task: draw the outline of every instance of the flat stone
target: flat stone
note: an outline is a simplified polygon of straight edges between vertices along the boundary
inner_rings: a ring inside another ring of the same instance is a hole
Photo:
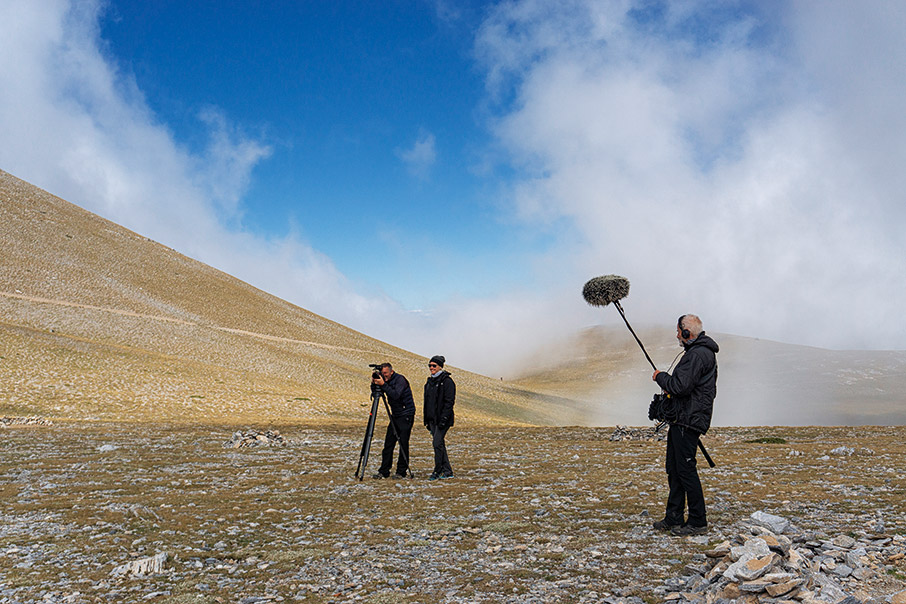
[[[750,517],[753,522],[758,525],[766,528],[779,535],[785,532],[790,526],[790,522],[786,519],[782,517],[761,511],[755,511]]]
[[[762,580],[756,580],[754,581],[747,581],[739,584],[740,590],[745,593],[758,593],[765,592],[768,587],[775,584]]]
[[[857,543],[855,539],[847,535],[839,535],[833,539],[832,542],[835,546],[845,549],[852,549]]]
[[[725,540],[721,543],[713,547],[712,549],[705,551],[705,556],[712,558],[721,558],[729,554],[731,549],[731,545],[730,542]]]
[[[785,572],[772,572],[774,573],[765,574],[763,578],[774,583],[783,583],[791,580],[797,577],[797,575],[793,573]]]
[[[747,540],[744,545],[731,548],[730,557],[734,562],[738,561],[744,557],[752,558],[753,557],[761,557],[771,554],[770,550],[766,542],[761,537],[758,537]]]
[[[771,554],[758,558],[753,558],[747,561],[737,568],[735,574],[737,578],[746,581],[752,581],[760,578],[768,572],[775,562],[775,554]]]
[[[777,597],[788,593],[803,584],[803,580],[798,578],[781,583],[773,583],[767,586],[764,590],[772,597]]]

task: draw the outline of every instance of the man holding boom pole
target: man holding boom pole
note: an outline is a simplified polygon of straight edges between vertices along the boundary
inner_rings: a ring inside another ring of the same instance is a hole
[[[666,465],[669,489],[665,517],[653,525],[656,530],[670,531],[674,536],[703,535],[707,530],[706,510],[701,482],[698,475],[695,458],[700,436],[706,433],[710,426],[714,400],[716,396],[717,369],[716,354],[719,350],[718,344],[705,334],[699,317],[688,314],[680,317],[677,323],[677,339],[686,352],[671,374],[655,370],[652,379],[674,400],[677,412],[676,419],[670,423],[667,442]],[[688,501],[688,518],[684,519],[685,506]]]

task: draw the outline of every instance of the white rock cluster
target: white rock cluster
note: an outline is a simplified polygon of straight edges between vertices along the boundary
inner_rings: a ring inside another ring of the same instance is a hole
[[[669,580],[662,591],[664,601],[727,602],[778,602],[812,604],[860,604],[870,602],[890,602],[894,604],[906,604],[906,592],[892,593],[882,600],[872,599],[862,588],[864,583],[880,576],[891,565],[903,559],[906,554],[906,537],[900,535],[874,534],[857,539],[847,534],[821,537],[800,533],[784,518],[763,512],[754,512],[747,522],[740,524],[738,535],[715,546],[686,568],[690,575],[681,579]]]

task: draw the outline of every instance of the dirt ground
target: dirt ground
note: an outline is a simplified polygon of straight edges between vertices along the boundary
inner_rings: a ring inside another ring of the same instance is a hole
[[[667,487],[663,466],[664,442],[610,442],[613,428],[491,428],[457,423],[447,437],[455,478],[428,482],[432,464],[429,434],[417,425],[412,440],[412,480],[357,480],[354,476],[364,433],[364,425],[257,426],[282,431],[286,446],[225,449],[236,426],[87,423],[0,427],[0,602],[98,602],[111,600],[161,602],[241,602],[300,601],[323,602],[593,602],[620,595],[659,601],[654,588],[681,574],[693,556],[733,534],[734,525],[758,510],[785,517],[802,530],[829,535],[873,532],[906,535],[906,427],[814,428],[719,428],[703,439],[718,467],[708,468],[699,460],[709,511],[710,532],[705,537],[680,539],[654,532],[649,525],[662,516]],[[860,589],[884,595],[906,588],[906,564],[901,560]],[[165,552],[165,571],[145,577],[114,573],[118,566]],[[379,425],[367,471],[369,477],[379,464],[383,425]]]

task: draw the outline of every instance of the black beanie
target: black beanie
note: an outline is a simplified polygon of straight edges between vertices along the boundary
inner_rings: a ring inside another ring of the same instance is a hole
[[[440,355],[434,355],[430,360],[431,363],[435,363],[442,368],[444,367],[445,361],[445,357]]]

